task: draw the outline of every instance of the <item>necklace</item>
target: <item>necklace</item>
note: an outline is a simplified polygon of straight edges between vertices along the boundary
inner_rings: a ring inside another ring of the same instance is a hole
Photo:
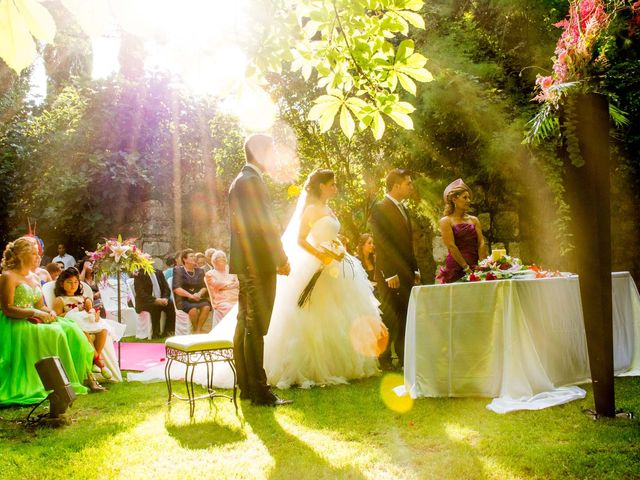
[[[195,273],[195,269],[190,273],[185,267],[185,272],[188,277],[192,278],[194,277],[196,272]]]

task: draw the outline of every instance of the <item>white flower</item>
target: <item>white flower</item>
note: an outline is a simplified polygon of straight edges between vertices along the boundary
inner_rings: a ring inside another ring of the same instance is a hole
[[[121,257],[126,257],[126,252],[132,248],[128,245],[118,244],[115,245],[113,245],[109,248],[113,251],[112,252],[110,256],[113,256],[115,259],[115,263],[119,263]]]

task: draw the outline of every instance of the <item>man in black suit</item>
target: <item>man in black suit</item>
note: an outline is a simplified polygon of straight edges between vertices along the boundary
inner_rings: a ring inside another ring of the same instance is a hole
[[[175,331],[175,309],[173,301],[171,298],[171,290],[165,277],[162,270],[156,269],[154,273],[150,275],[140,270],[134,277],[135,303],[135,309],[138,314],[145,311],[150,313],[152,325],[152,338],[160,338],[160,323],[161,313],[165,312],[166,317],[165,330],[168,335]]]
[[[402,201],[410,197],[413,191],[412,177],[408,171],[401,169],[394,169],[386,176],[386,196],[374,205],[369,219],[376,249],[375,277],[379,290],[384,322],[389,331],[389,342],[386,349],[380,356],[380,365],[383,370],[392,370],[391,344],[393,344],[398,358],[399,368],[404,366],[404,346],[407,308],[412,287],[420,282],[420,274],[418,270],[413,248],[413,232],[408,212]]]
[[[230,228],[231,237],[230,254],[230,272],[238,275],[240,286],[237,325],[234,337],[234,357],[242,399],[250,399],[257,405],[280,405],[291,402],[278,398],[269,387],[263,365],[264,349],[264,337],[268,332],[275,296],[277,274],[289,275],[290,267],[280,239],[280,234],[271,213],[271,204],[267,189],[262,177],[265,168],[275,162],[275,149],[273,139],[268,135],[257,134],[249,136],[244,145],[246,164],[231,185],[229,193]]]

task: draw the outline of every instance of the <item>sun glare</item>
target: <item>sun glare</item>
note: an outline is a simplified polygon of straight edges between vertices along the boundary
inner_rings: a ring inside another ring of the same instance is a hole
[[[247,16],[248,0],[235,0],[231,2],[204,0],[183,0],[179,3],[172,0],[112,0],[110,3],[114,21],[122,30],[143,38],[146,52],[145,67],[150,70],[167,71],[179,78],[188,90],[197,95],[213,95],[221,97],[232,95],[238,96],[238,87],[242,84],[247,63],[247,58],[240,45],[249,33]],[[112,35],[93,38],[94,58],[93,78],[103,78],[118,70],[117,60],[120,44]]]

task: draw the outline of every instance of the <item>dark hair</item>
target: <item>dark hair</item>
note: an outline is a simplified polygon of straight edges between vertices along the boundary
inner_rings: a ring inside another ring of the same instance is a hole
[[[364,233],[360,235],[356,249],[356,256],[363,261],[365,260],[363,250],[364,246],[371,237],[372,240],[373,235],[369,233]],[[369,261],[373,264],[375,261],[375,254],[372,252],[367,259]]]
[[[190,254],[195,253],[193,249],[189,248],[182,250],[180,256],[181,261],[185,262],[184,261],[184,259]]]
[[[320,185],[325,184],[335,178],[335,175],[333,171],[329,169],[317,169],[309,175],[305,188],[307,192],[309,197],[319,198],[321,194]]]
[[[64,281],[75,276],[78,277],[79,284],[77,289],[74,295],[82,295],[82,284],[79,279],[79,271],[74,267],[70,267],[64,270],[63,270],[56,280],[55,285],[54,292],[55,296],[66,296],[67,294],[63,286]]]
[[[172,255],[174,256],[167,256],[164,260],[164,261],[168,268],[169,267],[173,267],[176,265],[176,261],[175,259],[176,255]]]
[[[398,184],[403,182],[405,178],[411,175],[411,173],[408,169],[396,168],[390,171],[387,175],[385,182],[386,186],[386,191],[389,192],[391,191],[394,185]]]

